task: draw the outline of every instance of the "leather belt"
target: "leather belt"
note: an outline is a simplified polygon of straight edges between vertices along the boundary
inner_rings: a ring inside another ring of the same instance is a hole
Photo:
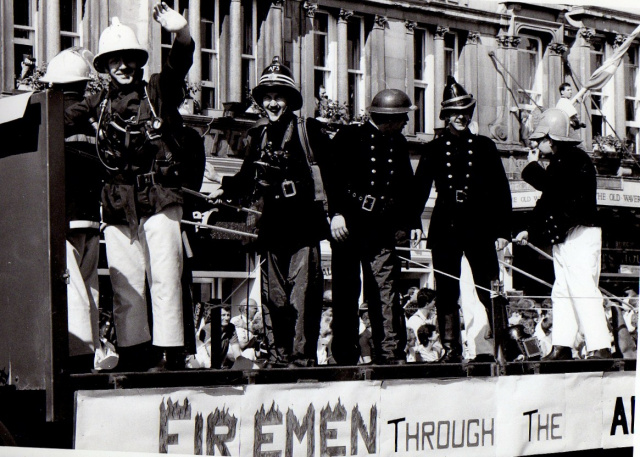
[[[382,198],[371,195],[372,194],[361,195],[355,192],[349,192],[349,196],[358,202],[360,202],[360,209],[368,212],[372,212],[376,210],[382,211],[384,208],[384,201]]]
[[[157,184],[156,177],[156,172],[151,172],[149,173],[136,175],[135,179],[136,183],[136,186],[140,189]]]
[[[467,198],[467,193],[463,190],[456,190],[455,193],[455,199],[457,203],[462,203],[466,202]]]

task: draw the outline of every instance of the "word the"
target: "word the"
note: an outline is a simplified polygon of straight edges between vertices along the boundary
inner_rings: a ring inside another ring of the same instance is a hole
[[[537,441],[548,440],[555,440],[562,439],[562,435],[556,434],[555,430],[560,429],[560,424],[557,422],[562,415],[561,413],[545,414],[540,414],[537,409],[529,411],[523,413],[523,416],[529,416],[528,431],[528,439],[530,443],[533,439],[533,432],[537,431]],[[544,433],[543,437],[540,436]]]

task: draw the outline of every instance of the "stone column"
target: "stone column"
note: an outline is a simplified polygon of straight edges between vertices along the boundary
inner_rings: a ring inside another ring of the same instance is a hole
[[[467,37],[466,43],[464,47],[464,86],[468,93],[472,94],[477,100],[479,91],[478,56],[478,46],[480,38],[479,32],[475,31],[470,31]],[[476,118],[479,118],[478,108],[476,108]]]
[[[579,31],[576,41],[572,50],[572,55],[575,50],[576,55],[572,62],[572,68],[577,72],[581,84],[585,84],[589,80],[591,73],[594,69],[590,69],[590,58],[591,44],[595,35],[595,29],[583,27]],[[584,101],[576,105],[579,119],[587,125],[587,129],[580,129],[580,137],[584,140],[586,148],[590,150],[592,146],[592,124],[587,119],[590,115],[590,107],[592,106],[590,92],[583,97]],[[557,96],[559,97],[557,86],[553,88]],[[576,88],[575,91],[579,90],[581,88]]]
[[[548,90],[546,94],[543,94],[542,105],[549,107],[554,107],[560,97],[558,87],[564,82],[563,77],[563,55],[568,51],[568,46],[563,43],[554,42],[549,45],[548,85],[547,83]]]
[[[45,39],[45,56],[46,62],[50,62],[52,58],[56,56],[60,51],[61,46],[60,27],[60,6],[59,1],[50,1],[42,5],[46,10],[44,19]],[[39,67],[44,62],[38,62]]]
[[[511,77],[506,73],[508,72],[515,76],[517,65],[517,48],[521,42],[519,37],[506,34],[497,36],[497,41],[499,48],[497,53],[497,59],[501,62],[504,68],[498,64],[498,70],[504,77],[500,76],[499,81],[504,84],[504,88],[498,91],[498,107],[501,112],[500,116],[500,120],[493,129],[492,134],[498,139],[505,142],[516,143],[519,141],[520,117],[520,113],[516,99],[518,87]]]
[[[416,22],[406,20],[405,25],[406,30],[405,41],[406,78],[406,84],[405,91],[410,97],[413,103],[417,106],[417,100],[415,99],[414,80],[414,68],[415,64],[414,47],[414,31],[417,25]],[[405,129],[405,132],[411,134],[415,134],[415,111],[411,111],[408,113],[409,117],[409,122]],[[418,106],[418,109],[424,111],[424,106]]]
[[[0,52],[0,75],[2,78],[2,91],[12,91],[15,87],[14,74],[19,71],[15,69],[14,58],[14,48],[12,44],[14,31],[12,21],[7,18],[13,18],[13,2],[6,0],[0,0],[0,19],[4,25],[0,33],[0,41],[5,44]]]
[[[270,12],[272,23],[272,27],[271,42],[266,44],[272,48],[273,55],[281,56],[282,61],[284,62],[283,47],[283,14],[284,0],[274,0],[271,5]]]
[[[353,11],[342,9],[340,9],[338,18],[337,29],[337,44],[338,48],[337,53],[337,103],[342,104],[348,101],[348,37],[347,33],[348,23],[348,19],[353,15]]]
[[[376,15],[374,19],[374,24],[372,32],[371,61],[371,89],[370,100],[380,91],[386,88],[385,55],[385,50],[384,31],[387,21],[387,17]]]
[[[434,126],[436,129],[444,127],[444,121],[439,118],[440,111],[443,98],[443,93],[446,81],[445,76],[445,70],[444,39],[445,35],[449,30],[449,28],[444,26],[438,26],[434,35],[434,62],[435,66],[434,89],[434,97],[435,113]]]
[[[230,7],[229,49],[228,86],[228,93],[226,102],[240,102],[242,99],[242,41],[241,39],[242,33],[241,0],[231,0]]]
[[[318,7],[317,3],[304,2],[302,7],[304,11],[302,18],[303,24],[301,24],[301,56],[300,87],[305,105],[303,113],[307,116],[314,116],[315,108],[315,102],[314,83],[314,48],[313,19]]]
[[[190,83],[200,82],[202,79],[202,54],[201,50],[202,46],[201,39],[201,33],[200,10],[201,0],[189,0],[188,21],[191,34],[194,40],[195,46],[193,57],[193,63],[188,74],[188,79]],[[194,95],[194,99],[201,103],[201,91],[199,91]]]

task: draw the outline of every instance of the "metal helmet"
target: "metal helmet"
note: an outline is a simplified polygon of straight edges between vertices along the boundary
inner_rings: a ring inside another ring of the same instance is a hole
[[[40,78],[40,82],[52,84],[65,84],[91,80],[90,79],[92,68],[90,63],[94,57],[89,50],[79,47],[73,47],[60,52],[48,63],[45,75]]]
[[[293,111],[300,109],[303,103],[302,96],[300,92],[297,88],[294,82],[291,70],[280,62],[279,56],[274,56],[271,64],[264,69],[257,86],[253,88],[252,95],[255,101],[260,105],[265,93],[271,91],[276,91],[282,93],[287,100],[288,107]]]
[[[550,108],[543,112],[541,116],[538,124],[528,138],[534,140],[540,140],[548,136],[555,141],[573,144],[577,144],[581,142],[581,140],[570,137],[570,117],[563,111],[556,108]]]
[[[396,89],[384,89],[375,95],[368,110],[370,113],[387,114],[402,114],[416,109],[408,95],[403,91]]]
[[[453,112],[470,111],[471,115],[475,108],[476,100],[474,99],[472,94],[468,94],[466,90],[459,84],[458,84],[453,76],[449,75],[447,78],[447,82],[443,94],[443,100],[441,103],[440,119],[443,120]]]
[[[125,51],[131,53],[139,63],[140,67],[144,66],[148,59],[148,52],[140,44],[133,30],[129,27],[121,23],[117,17],[113,17],[111,26],[107,27],[100,36],[98,49],[99,53],[95,57],[93,61],[93,65],[96,71],[104,73],[108,72],[106,64],[109,58],[113,53]]]

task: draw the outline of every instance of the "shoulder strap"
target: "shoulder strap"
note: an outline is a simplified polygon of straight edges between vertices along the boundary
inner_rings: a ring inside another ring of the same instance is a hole
[[[300,141],[308,161],[310,165],[314,164],[316,163],[312,148],[311,147],[309,142],[305,119],[301,117],[298,120],[298,130]]]
[[[300,142],[304,151],[311,173],[314,184],[314,201],[321,201],[326,212],[328,210],[327,198],[323,182],[321,173],[310,144],[307,132],[305,119],[299,118],[297,123]]]

